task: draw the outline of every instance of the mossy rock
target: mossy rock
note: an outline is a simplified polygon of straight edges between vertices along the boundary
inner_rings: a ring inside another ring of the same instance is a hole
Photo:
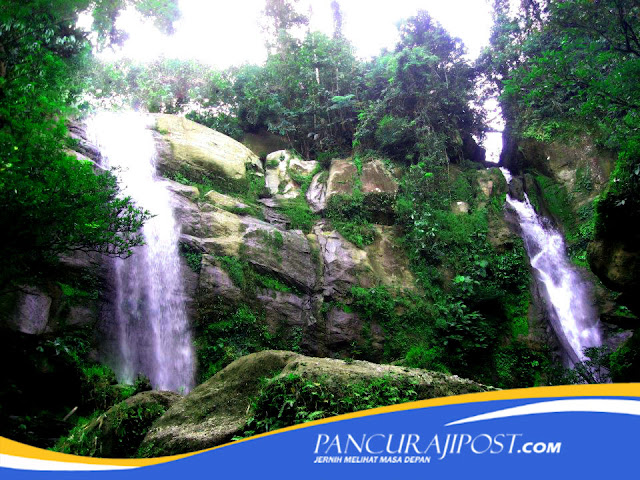
[[[166,114],[158,114],[154,116],[159,165],[159,170],[168,175],[181,175],[191,181],[205,183],[203,179],[218,183],[227,183],[230,190],[238,189],[247,182],[248,168],[262,175],[263,168],[258,156],[246,147],[230,137],[202,125],[179,116]]]
[[[68,437],[62,439],[56,447],[57,451],[78,455],[111,458],[124,458],[135,457],[141,442],[154,421],[161,417],[171,405],[182,397],[177,393],[164,391],[146,391],[138,394],[114,406],[84,425],[80,425],[73,429]]]
[[[415,393],[415,400],[491,390],[492,388],[456,376],[416,369],[358,361],[347,362],[334,359],[309,357],[286,351],[271,350],[256,353],[240,358],[192,391],[189,395],[172,406],[152,427],[142,444],[141,451],[150,456],[170,455],[210,448],[228,442],[245,431],[252,416],[252,399],[257,398],[268,384],[293,375],[321,383],[338,395],[342,392],[350,392],[350,386],[357,382],[368,382],[383,378],[402,384],[410,383]],[[265,378],[271,379],[265,384]]]

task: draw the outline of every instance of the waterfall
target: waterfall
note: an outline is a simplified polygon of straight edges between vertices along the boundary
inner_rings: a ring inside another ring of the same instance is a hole
[[[115,168],[123,194],[131,197],[138,206],[147,210],[154,216],[146,222],[143,229],[145,245],[135,249],[131,258],[115,260],[115,308],[112,334],[117,345],[110,361],[120,382],[131,384],[140,373],[146,375],[155,389],[188,392],[194,381],[194,363],[190,332],[185,303],[185,296],[180,270],[178,242],[180,230],[173,213],[170,193],[161,179],[157,177],[155,164],[156,156],[154,141],[146,117],[135,113],[105,113],[98,113],[88,121],[88,133],[99,147],[107,167]]]
[[[522,237],[537,281],[545,287],[548,301],[552,325],[567,353],[572,364],[585,359],[583,352],[585,348],[601,345],[601,336],[598,318],[591,301],[591,297],[585,282],[568,260],[562,235],[536,213],[525,193],[523,202],[507,195],[507,203],[517,215],[522,232]],[[505,169],[501,168],[508,182],[511,182],[511,174]]]

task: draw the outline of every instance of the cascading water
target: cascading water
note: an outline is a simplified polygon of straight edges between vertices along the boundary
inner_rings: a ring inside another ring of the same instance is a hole
[[[146,375],[155,389],[188,392],[194,383],[194,364],[189,324],[186,312],[185,297],[180,270],[178,243],[180,231],[172,210],[170,193],[156,173],[155,161],[156,157],[154,141],[144,116],[134,113],[104,113],[96,114],[88,123],[88,132],[100,148],[107,167],[116,167],[122,192],[133,199],[137,205],[151,212],[154,216],[146,222],[143,228],[145,246],[136,248],[131,258],[115,260],[115,318],[113,334],[117,343],[116,358],[111,360],[119,380],[131,384],[139,373]]]
[[[544,285],[550,305],[552,325],[565,349],[572,364],[585,359],[583,352],[585,348],[599,346],[601,342],[599,322],[595,310],[591,304],[589,291],[577,271],[573,268],[568,260],[562,235],[544,222],[536,213],[525,193],[523,202],[507,195],[507,203],[517,214],[526,250],[538,281]],[[511,174],[505,169],[501,169],[507,181],[511,182]]]

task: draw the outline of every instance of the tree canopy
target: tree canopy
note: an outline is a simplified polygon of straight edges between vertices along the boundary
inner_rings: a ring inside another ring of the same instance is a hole
[[[120,197],[116,178],[109,172],[95,174],[93,164],[81,161],[65,152],[70,146],[65,121],[74,110],[76,101],[84,86],[82,74],[91,52],[86,33],[75,27],[79,12],[92,8],[96,32],[105,43],[123,38],[112,25],[117,12],[127,4],[135,4],[145,15],[157,17],[164,28],[168,28],[176,13],[174,1],[113,2],[109,1],[67,0],[56,2],[39,0],[23,1],[9,1],[3,2],[0,17],[0,221],[4,233],[0,242],[0,289],[18,283],[36,274],[45,264],[55,261],[59,254],[75,250],[96,251],[111,255],[129,256],[133,247],[143,242],[139,230],[148,214],[134,206],[130,199]]]
[[[546,141],[588,132],[600,145],[618,153],[618,161],[607,191],[597,200],[596,234],[613,236],[620,233],[617,229],[640,224],[640,86],[637,81],[640,75],[640,3],[636,0],[570,0],[558,1],[526,0],[515,15],[510,15],[507,2],[496,1],[496,23],[492,39],[492,49],[485,53],[483,60],[490,76],[502,93],[503,107],[512,126],[520,135]],[[636,227],[634,236],[627,231],[623,237],[635,238],[640,232]]]

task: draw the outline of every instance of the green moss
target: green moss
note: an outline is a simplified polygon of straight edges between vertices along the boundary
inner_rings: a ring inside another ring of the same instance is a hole
[[[306,233],[310,233],[315,223],[319,217],[312,212],[303,195],[290,199],[284,199],[280,201],[280,204],[277,210],[288,218],[290,222],[290,229],[301,230]]]
[[[504,309],[506,318],[511,322],[512,337],[515,339],[528,336],[529,332],[528,312],[531,301],[529,290],[525,290],[518,295],[509,295],[505,297]]]
[[[287,171],[290,178],[299,186],[302,196],[306,196],[306,194],[314,176],[322,170],[322,165],[317,165],[315,169],[310,173],[306,175],[292,168],[288,168]]]
[[[372,212],[376,211],[377,205],[365,204],[365,197],[358,188],[355,188],[352,195],[332,195],[328,201],[325,213],[330,220],[332,225],[344,238],[360,248],[362,248],[373,243],[375,239],[375,230],[370,220]]]
[[[640,329],[636,329],[631,337],[619,347],[616,351],[611,354],[610,361],[610,368],[611,380],[615,382],[637,382],[640,377]]]
[[[220,263],[222,268],[228,273],[230,278],[234,285],[242,289],[244,289],[246,285],[245,276],[245,271],[248,267],[248,263],[245,261],[241,261],[238,257],[224,256],[215,257]]]
[[[199,363],[198,378],[200,382],[204,382],[227,365],[242,356],[271,347],[271,338],[266,327],[262,314],[247,304],[231,305],[219,299],[211,309],[200,315],[199,323],[197,327],[195,345]]]
[[[576,229],[575,215],[571,208],[571,199],[565,188],[548,177],[542,175],[538,175],[534,178],[540,189],[546,205],[554,218],[558,220],[565,230],[565,233],[569,236],[575,235]]]
[[[201,269],[202,259],[202,252],[196,250],[192,248],[188,245],[181,242],[179,246],[180,253],[185,259],[190,269],[195,273],[199,273]]]
[[[264,177],[257,174],[249,168],[244,179],[231,179],[223,175],[207,174],[199,172],[194,172],[189,165],[184,164],[179,171],[168,171],[163,174],[168,178],[182,184],[197,187],[200,193],[200,200],[204,200],[204,195],[212,190],[225,194],[233,194],[238,197],[251,206],[254,206],[259,196],[265,189],[265,182]]]
[[[563,228],[570,258],[578,266],[588,267],[587,254],[586,250],[589,243],[594,237],[597,220],[595,213],[597,211],[598,197],[591,202],[584,204],[574,212],[572,206],[575,202],[575,198],[563,187],[547,177],[538,174],[535,179],[540,188],[544,202],[551,214]],[[576,189],[583,192],[584,186],[577,185]],[[581,174],[590,178],[590,172]]]

